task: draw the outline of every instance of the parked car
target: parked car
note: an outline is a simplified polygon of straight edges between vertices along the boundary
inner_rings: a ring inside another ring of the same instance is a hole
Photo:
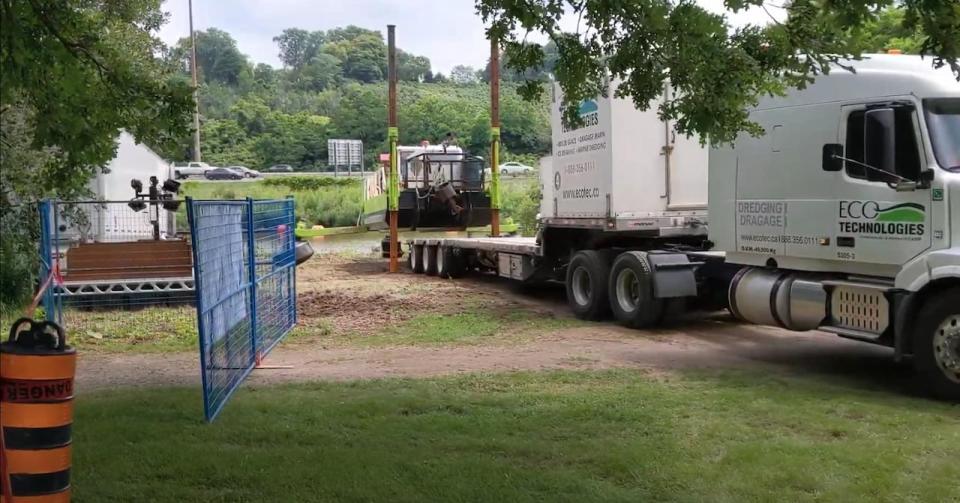
[[[277,164],[270,167],[265,171],[275,173],[293,172],[294,170],[292,166],[288,164]]]
[[[222,167],[220,168],[214,168],[209,170],[204,173],[204,177],[209,180],[239,180],[244,178],[244,174],[241,172],[230,168]]]
[[[514,176],[531,174],[535,172],[535,168],[515,161],[500,164],[499,168],[502,176]]]
[[[228,168],[239,172],[244,175],[245,178],[256,178],[261,176],[261,173],[259,171],[242,166],[237,165],[235,166],[228,166]]]
[[[206,171],[216,168],[204,162],[189,162],[182,166],[174,166],[174,179],[184,179],[196,175],[205,175]]]

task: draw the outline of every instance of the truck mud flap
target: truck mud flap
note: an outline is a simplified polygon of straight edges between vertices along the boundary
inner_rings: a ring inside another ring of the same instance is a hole
[[[691,297],[697,295],[697,285],[695,273],[696,268],[704,263],[700,262],[691,262],[685,254],[680,253],[658,252],[647,252],[647,259],[653,269],[653,286],[655,298],[664,298]]]

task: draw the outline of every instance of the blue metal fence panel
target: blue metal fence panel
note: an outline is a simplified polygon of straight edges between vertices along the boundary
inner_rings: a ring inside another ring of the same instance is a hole
[[[295,270],[294,203],[293,199],[276,201],[253,201],[251,211],[254,235],[256,291],[257,300],[256,305],[257,349],[259,358],[264,357],[292,328],[296,322],[295,295]]]
[[[205,416],[208,421],[214,420],[232,394],[256,365],[292,328],[296,321],[295,306],[295,254],[293,200],[269,201],[196,201],[188,198],[187,205],[194,258],[194,272]]]

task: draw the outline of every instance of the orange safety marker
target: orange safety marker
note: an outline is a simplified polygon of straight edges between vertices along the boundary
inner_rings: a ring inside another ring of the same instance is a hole
[[[70,480],[74,383],[76,364],[76,351],[66,344],[64,331],[56,323],[22,318],[13,323],[8,340],[0,344],[0,455],[0,484],[3,503],[43,503],[68,502],[70,498]]]

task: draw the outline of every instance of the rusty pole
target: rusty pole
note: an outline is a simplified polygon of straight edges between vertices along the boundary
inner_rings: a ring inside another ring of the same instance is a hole
[[[491,139],[491,154],[490,158],[491,168],[491,186],[490,191],[491,213],[491,235],[497,238],[500,234],[500,181],[499,162],[500,140],[500,115],[499,92],[500,83],[499,56],[499,44],[497,38],[491,38],[490,71],[490,91]]]
[[[389,234],[389,271],[393,273],[398,272],[399,268],[398,211],[399,187],[398,180],[398,155],[397,151],[398,139],[397,98],[397,79],[395,33],[395,25],[388,25],[388,137],[390,152],[390,168],[388,192]]]

